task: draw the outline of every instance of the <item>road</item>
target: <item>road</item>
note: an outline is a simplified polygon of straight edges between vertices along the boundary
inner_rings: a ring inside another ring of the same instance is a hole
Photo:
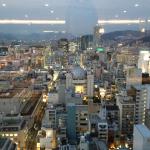
[[[36,116],[35,119],[33,127],[28,131],[28,133],[26,143],[26,149],[29,150],[36,150],[36,139],[38,131],[39,130],[37,130],[34,128],[36,124],[39,128],[40,130],[42,120],[45,112],[45,108],[44,110],[45,106],[45,103],[41,103],[39,111],[38,111]]]

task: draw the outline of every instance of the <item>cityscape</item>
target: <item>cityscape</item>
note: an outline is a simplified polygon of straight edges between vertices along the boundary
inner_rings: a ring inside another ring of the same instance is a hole
[[[62,0],[62,2],[52,0],[46,1],[36,0],[40,3],[31,0],[30,6],[16,0],[10,2],[4,0],[0,2],[0,150],[150,150],[150,19],[148,16],[150,12],[145,12],[149,8],[139,0],[132,0],[135,2],[129,4],[122,2],[126,7],[125,9],[118,0],[113,0],[117,3],[112,6],[109,0],[103,1],[101,3],[96,0],[69,0]],[[48,10],[53,17],[41,17],[43,12]],[[107,13],[108,9],[119,12]],[[39,13],[33,13],[34,9],[39,11]],[[19,17],[23,11],[24,18]],[[24,12],[27,6],[29,11]],[[149,4],[148,0],[142,0]],[[99,9],[103,10],[101,14]],[[42,4],[42,8],[38,7]],[[64,12],[64,7],[67,8]],[[130,14],[131,9],[133,14]],[[98,4],[101,4],[103,8]],[[34,14],[31,18],[32,13]]]

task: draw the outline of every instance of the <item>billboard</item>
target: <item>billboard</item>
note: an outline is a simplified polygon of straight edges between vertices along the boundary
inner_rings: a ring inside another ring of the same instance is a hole
[[[97,47],[96,50],[98,52],[104,52],[106,50],[102,47]]]

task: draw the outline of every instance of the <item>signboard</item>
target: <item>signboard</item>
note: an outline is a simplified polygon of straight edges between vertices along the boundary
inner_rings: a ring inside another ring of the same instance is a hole
[[[102,47],[99,47],[95,49],[97,50],[95,51],[100,52],[104,52],[106,50]]]

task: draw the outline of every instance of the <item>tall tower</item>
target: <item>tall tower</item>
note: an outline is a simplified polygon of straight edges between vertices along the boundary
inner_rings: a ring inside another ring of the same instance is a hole
[[[72,142],[76,141],[76,105],[72,103],[69,103],[67,106],[67,135],[70,142]]]
[[[68,89],[72,87],[72,77],[71,73],[67,73],[66,76],[66,88]]]
[[[104,35],[104,28],[102,26],[98,25],[97,24],[94,28],[94,43],[93,41],[94,45],[93,44],[94,49],[95,49],[99,47],[101,47],[102,43],[101,42],[101,37],[103,33]]]
[[[93,97],[94,85],[94,75],[90,73],[87,73],[87,94],[89,97]]]

